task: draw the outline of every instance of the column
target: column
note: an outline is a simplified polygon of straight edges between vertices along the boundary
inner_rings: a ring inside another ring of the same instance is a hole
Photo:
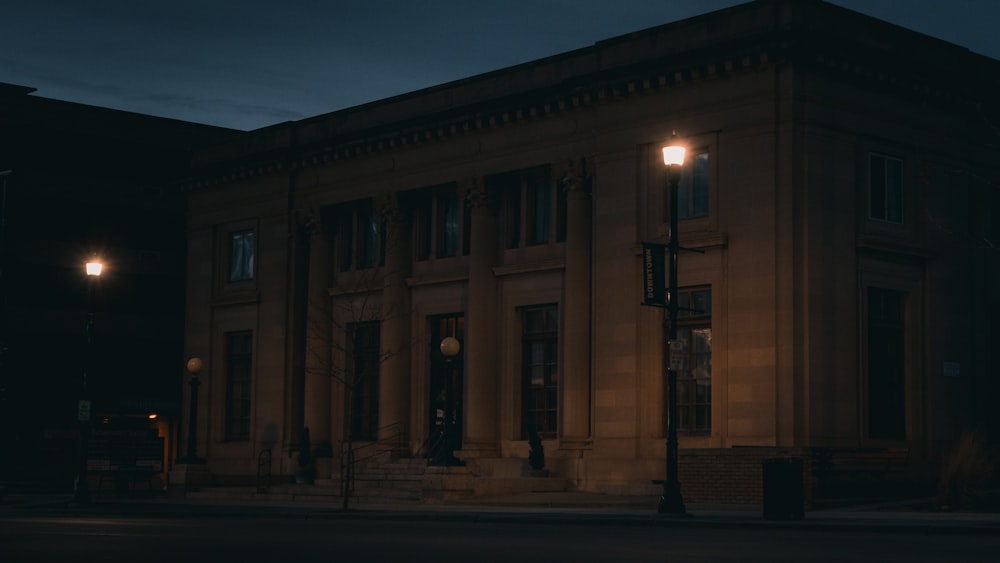
[[[388,196],[376,203],[383,214],[386,228],[380,342],[381,356],[379,388],[379,413],[380,439],[394,439],[398,434],[405,444],[408,440],[410,416],[410,348],[413,344],[410,335],[411,303],[406,278],[410,275],[411,259],[410,216],[400,208],[397,196]]]
[[[562,398],[559,423],[560,449],[583,449],[591,444],[590,416],[591,412],[591,317],[592,242],[590,177],[586,174],[586,163],[582,160],[569,162],[561,183],[567,197],[565,275],[563,288],[562,327],[560,337],[563,353],[561,359],[561,388]]]
[[[499,388],[497,350],[497,283],[493,270],[497,260],[498,244],[497,212],[482,183],[482,178],[469,179],[462,187],[471,210],[471,227],[468,288],[468,301],[466,307],[466,321],[464,383],[465,388],[463,449],[459,457],[468,458],[494,456],[498,454],[499,420]]]

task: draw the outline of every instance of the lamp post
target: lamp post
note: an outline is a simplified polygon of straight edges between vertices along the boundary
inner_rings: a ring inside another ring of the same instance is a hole
[[[443,465],[463,465],[465,464],[454,455],[455,444],[457,400],[455,396],[454,367],[453,362],[461,350],[461,343],[456,337],[448,336],[441,340],[439,348],[445,360],[445,365],[447,370],[444,389],[444,400],[435,406],[439,411],[437,415],[440,426],[441,438],[439,453],[435,457],[436,462]]]
[[[185,455],[177,460],[177,463],[184,464],[204,464],[205,460],[196,456],[197,430],[198,390],[200,381],[198,376],[203,367],[203,363],[201,359],[197,357],[191,357],[186,364],[186,370],[191,374],[190,385],[189,422],[188,427],[188,438],[187,451]]]
[[[668,354],[672,348],[671,344],[677,339],[678,305],[678,282],[677,278],[679,245],[678,220],[678,191],[681,169],[684,162],[685,148],[672,142],[669,146],[663,147],[662,152],[667,171],[670,238],[668,246],[669,258],[669,272],[668,281],[669,295],[667,307],[669,319],[668,340]],[[668,361],[667,381],[668,387],[666,461],[666,476],[658,509],[658,513],[681,515],[685,513],[685,506],[681,495],[678,477],[677,398],[677,373],[672,361]]]
[[[81,394],[78,404],[77,419],[80,424],[80,432],[81,440],[79,452],[78,471],[71,503],[77,505],[85,505],[90,503],[91,498],[89,487],[88,466],[91,412],[91,404],[88,387],[88,372],[93,368],[93,345],[95,318],[95,285],[103,270],[103,263],[95,256],[85,264],[85,269],[88,279],[88,311],[85,324],[85,332],[87,349],[82,381]]]

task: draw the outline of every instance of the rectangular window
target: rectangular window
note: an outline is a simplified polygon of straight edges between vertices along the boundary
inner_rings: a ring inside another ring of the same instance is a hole
[[[711,433],[712,357],[712,339],[711,318],[712,298],[710,289],[706,288],[681,289],[678,293],[678,339],[686,342],[688,355],[687,366],[677,374],[678,396],[677,402],[678,414],[677,423],[679,432],[691,435],[706,435]]]
[[[226,334],[226,388],[225,439],[229,441],[246,441],[250,439],[252,373],[252,332],[236,332]]]
[[[351,404],[350,433],[352,440],[373,441],[377,440],[378,424],[380,354],[380,322],[366,322],[364,323],[353,323],[348,326],[348,334],[351,339],[350,354],[350,363],[352,367],[350,387]]]
[[[566,234],[566,193],[552,179],[550,166],[542,166],[533,168],[487,177],[487,188],[498,195],[500,201],[502,238],[505,249],[513,249],[528,245],[541,245],[556,241],[564,241]]]
[[[557,433],[558,373],[557,357],[558,351],[558,309],[556,305],[546,305],[522,309],[522,370],[523,374],[522,423],[522,437],[526,439],[534,429],[542,438],[555,438]]]
[[[902,165],[901,160],[883,155],[871,153],[869,157],[869,218],[876,220],[903,224]]]
[[[553,196],[553,188],[547,177],[536,176],[528,178],[527,190],[528,212],[528,231],[527,238],[529,244],[534,245],[543,244],[549,242],[551,225],[553,221],[553,208],[552,204]]]
[[[382,252],[384,232],[381,215],[368,200],[358,206],[358,239],[360,245],[358,267],[361,269],[374,267],[380,263]]]
[[[229,282],[235,282],[252,280],[254,276],[254,233],[251,229],[246,231],[235,232],[230,234],[229,255]]]
[[[370,199],[359,202],[338,206],[335,212],[337,260],[340,272],[375,267],[384,264],[385,241],[385,225],[383,216],[374,206]]]
[[[868,287],[867,334],[867,413],[869,438],[879,440],[905,440],[905,385],[904,312],[905,294],[899,291]]]
[[[461,197],[455,184],[452,183],[415,192],[412,201],[414,221],[413,229],[416,259],[421,261],[439,258],[449,258],[458,256],[460,251],[464,256],[469,254],[469,239],[471,232],[471,212]]]
[[[451,190],[439,192],[438,197],[438,234],[437,257],[453,257],[457,255],[460,241],[461,210],[462,204],[453,186]]]
[[[709,152],[699,152],[690,155],[682,169],[680,181],[678,185],[678,215],[680,219],[703,217],[708,215],[709,203]]]

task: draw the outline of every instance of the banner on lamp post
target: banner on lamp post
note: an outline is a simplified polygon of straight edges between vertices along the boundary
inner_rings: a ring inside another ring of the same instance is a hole
[[[642,244],[643,282],[643,306],[667,307],[666,289],[664,281],[665,269],[665,254],[666,244],[644,243]]]

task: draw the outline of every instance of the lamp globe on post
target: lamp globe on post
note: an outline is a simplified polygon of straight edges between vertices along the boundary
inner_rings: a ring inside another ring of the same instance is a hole
[[[678,255],[680,249],[678,227],[678,194],[680,177],[686,152],[684,146],[677,143],[676,133],[669,144],[662,148],[663,158],[667,171],[668,204],[670,236],[668,247],[669,255],[668,298],[668,354],[673,347],[671,345],[677,338],[678,306]],[[658,509],[659,514],[683,515],[686,511],[681,494],[678,476],[677,398],[677,372],[672,361],[668,361],[667,379],[668,391],[666,459],[666,474]]]
[[[464,462],[457,458],[454,454],[458,429],[456,420],[458,404],[456,395],[455,380],[455,369],[454,361],[461,351],[461,342],[453,336],[447,336],[440,341],[439,348],[445,360],[446,377],[443,401],[437,398],[436,413],[439,436],[434,463],[438,465],[455,466],[464,465]]]
[[[77,419],[80,424],[80,444],[77,477],[74,484],[74,491],[69,504],[81,506],[89,504],[91,500],[89,485],[88,464],[92,414],[88,379],[94,363],[93,343],[95,324],[95,285],[103,270],[103,263],[96,255],[84,264],[88,285],[88,306],[85,324],[86,350],[86,355],[81,385],[81,394],[78,404]]]
[[[204,464],[205,460],[196,455],[197,439],[198,390],[200,385],[199,374],[203,368],[203,361],[198,357],[191,357],[186,363],[186,371],[192,375],[189,381],[190,387],[190,394],[187,450],[185,455],[176,461],[180,464]]]

